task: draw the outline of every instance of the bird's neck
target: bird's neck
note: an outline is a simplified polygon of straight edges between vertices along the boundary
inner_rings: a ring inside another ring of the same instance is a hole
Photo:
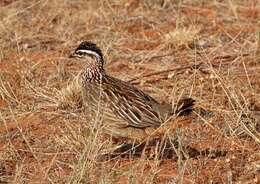
[[[106,75],[103,66],[97,63],[89,63],[85,68],[85,70],[83,76],[84,80],[89,82],[96,81],[101,81],[104,76]]]

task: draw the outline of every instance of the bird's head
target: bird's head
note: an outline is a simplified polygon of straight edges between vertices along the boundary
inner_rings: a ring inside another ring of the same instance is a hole
[[[103,67],[104,62],[103,57],[102,51],[101,50],[95,43],[88,41],[84,41],[80,43],[80,44],[75,50],[69,57],[69,58],[84,59],[91,59],[92,62],[96,62],[94,63],[91,64],[95,64],[101,67]]]

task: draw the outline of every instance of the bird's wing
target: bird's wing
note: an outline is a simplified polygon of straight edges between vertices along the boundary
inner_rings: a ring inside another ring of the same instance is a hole
[[[160,105],[155,99],[128,83],[112,77],[108,77],[103,81],[102,86],[105,96],[110,107],[113,111],[115,116],[119,117],[127,122],[129,126],[137,127],[139,128],[153,126],[159,126],[162,122],[160,115],[159,108]]]

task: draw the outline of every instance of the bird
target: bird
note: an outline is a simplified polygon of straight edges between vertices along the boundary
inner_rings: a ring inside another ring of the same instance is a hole
[[[184,98],[174,105],[164,103],[160,103],[155,99],[149,95],[128,82],[116,78],[108,74],[104,68],[105,62],[103,54],[101,50],[94,42],[88,41],[82,41],[69,56],[70,59],[77,61],[84,62],[84,67],[81,74],[81,89],[83,101],[86,106],[87,111],[91,115],[91,119],[97,124],[101,122],[104,132],[114,137],[118,137],[130,139],[138,141],[142,141],[158,130],[166,122],[172,117],[176,117],[173,123],[177,120],[183,121],[181,120],[186,120],[189,115],[193,110],[195,100],[191,98]]]

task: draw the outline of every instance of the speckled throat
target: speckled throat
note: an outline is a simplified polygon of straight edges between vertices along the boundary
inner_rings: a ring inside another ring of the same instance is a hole
[[[82,76],[83,80],[83,81],[88,82],[98,82],[100,83],[102,79],[103,78],[104,78],[106,74],[104,69],[102,65],[103,64],[98,64],[98,63],[96,60],[95,63],[90,63],[86,66]]]

